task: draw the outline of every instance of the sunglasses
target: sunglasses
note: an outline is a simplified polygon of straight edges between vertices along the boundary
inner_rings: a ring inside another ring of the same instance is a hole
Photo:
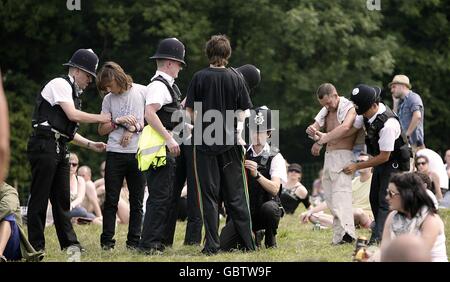
[[[427,164],[427,162],[416,162],[416,166],[423,165]]]
[[[69,164],[73,167],[77,167],[78,165],[78,163],[71,163]]]
[[[400,194],[399,192],[395,192],[389,189],[385,190],[387,191],[387,196],[388,194],[390,198],[394,198],[393,197]]]

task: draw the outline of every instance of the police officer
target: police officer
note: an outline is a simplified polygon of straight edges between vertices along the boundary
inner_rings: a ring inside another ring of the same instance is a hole
[[[186,64],[184,60],[185,52],[185,48],[182,42],[175,38],[166,38],[159,43],[156,53],[150,58],[156,60],[157,70],[150,83],[147,87],[145,107],[145,118],[148,124],[164,138],[169,152],[166,156],[165,161],[165,165],[156,167],[150,167],[146,172],[147,182],[149,193],[146,205],[146,211],[141,239],[139,245],[139,249],[146,254],[152,254],[164,251],[165,247],[165,230],[169,214],[169,207],[175,181],[177,157],[180,155],[180,147],[173,135],[173,130],[179,124],[171,120],[173,113],[181,109],[181,94],[175,82],[179,72]]]
[[[277,246],[276,241],[277,230],[280,219],[283,215],[283,211],[279,197],[282,181],[287,182],[286,166],[285,161],[277,148],[271,147],[267,141],[274,129],[271,125],[271,110],[264,106],[251,110],[251,115],[249,119],[249,124],[252,143],[248,148],[246,154],[245,167],[249,176],[248,181],[248,186],[252,224],[252,228],[256,238],[256,242],[258,247],[265,233],[265,244],[266,248],[272,248]],[[220,243],[221,249],[226,251],[243,248],[244,245],[242,239],[237,232],[232,218],[227,218],[227,222],[220,235]]]
[[[364,124],[366,132],[366,139],[367,153],[374,157],[367,161],[351,164],[343,169],[346,174],[352,174],[357,170],[369,167],[374,167],[370,191],[370,202],[376,223],[374,227],[370,241],[371,244],[378,243],[381,239],[385,221],[389,210],[388,204],[386,200],[386,193],[390,176],[394,173],[401,171],[409,171],[410,159],[412,155],[411,149],[407,141],[406,136],[402,131],[398,117],[389,107],[380,102],[380,96],[381,88],[360,84],[355,87],[351,94],[351,99],[355,105],[356,110],[359,122],[354,122],[354,127],[360,127]]]
[[[31,193],[28,205],[28,234],[30,242],[36,250],[45,250],[45,244],[44,231],[48,199],[51,201],[55,226],[61,249],[65,249],[72,245],[79,246],[77,238],[67,214],[70,210],[69,155],[66,144],[70,141],[77,145],[99,152],[104,151],[106,145],[101,142],[94,142],[76,133],[80,123],[101,123],[110,122],[110,114],[92,114],[81,111],[81,102],[80,95],[83,91],[95,77],[96,68],[98,63],[98,56],[90,49],[79,49],[74,53],[69,62],[63,65],[69,66],[69,74],[54,79],[47,83],[37,95],[32,121],[33,130],[28,142],[27,152],[32,171]]]

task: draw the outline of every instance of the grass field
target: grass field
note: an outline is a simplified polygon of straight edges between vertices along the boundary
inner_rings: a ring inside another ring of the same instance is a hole
[[[183,242],[186,222],[177,222],[174,247],[167,249],[162,255],[148,256],[125,249],[127,225],[120,225],[116,231],[116,248],[111,251],[104,251],[100,249],[99,239],[102,227],[98,225],[76,225],[75,229],[79,240],[86,250],[81,256],[81,261],[96,262],[145,262],[149,261],[166,262],[273,262],[319,261],[324,262],[349,262],[355,245],[348,244],[337,246],[331,246],[332,229],[314,231],[311,224],[299,224],[299,215],[304,209],[298,209],[295,215],[285,215],[281,220],[277,238],[278,248],[268,250],[264,248],[256,252],[246,253],[238,251],[230,253],[220,253],[214,256],[205,256],[200,253],[202,247],[196,246],[183,246]],[[44,261],[54,261],[63,262],[67,260],[67,254],[59,249],[54,227],[46,227],[46,250],[47,254]],[[450,210],[440,210],[440,214],[446,225],[447,252],[450,257],[450,246],[449,242],[450,234]],[[368,230],[357,229],[357,235],[371,236]],[[225,222],[221,221],[221,228]]]

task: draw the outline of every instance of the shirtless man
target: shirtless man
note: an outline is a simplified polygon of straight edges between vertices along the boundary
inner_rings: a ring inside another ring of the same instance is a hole
[[[357,133],[349,134],[355,121],[356,115],[352,102],[343,97],[339,97],[335,87],[329,83],[325,83],[320,85],[316,93],[319,102],[323,107],[315,118],[315,122],[308,127],[306,132],[310,137],[316,141],[312,146],[311,151],[314,156],[319,156],[322,145],[327,143],[323,171],[322,184],[325,194],[325,200],[333,215],[333,237],[332,242],[334,245],[346,243],[352,243],[356,237],[352,209],[352,176],[344,173],[343,168],[354,161],[354,156],[352,152]],[[320,131],[321,127],[325,129],[326,133]]]

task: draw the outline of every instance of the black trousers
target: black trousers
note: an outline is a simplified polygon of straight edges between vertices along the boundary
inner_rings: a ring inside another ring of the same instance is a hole
[[[176,159],[168,154],[166,155],[166,165],[155,169],[150,168],[145,174],[146,175],[149,195],[146,204],[146,211],[144,219],[144,223],[139,248],[144,251],[156,249],[157,250],[163,250],[165,246],[165,239],[166,229],[169,213],[169,207],[175,181]]]
[[[384,226],[387,216],[389,212],[389,207],[388,203],[386,199],[387,190],[389,182],[391,175],[399,171],[397,164],[390,161],[385,163],[374,167],[370,191],[370,202],[375,221],[375,224],[372,233],[371,240],[376,240],[380,241],[382,237]]]
[[[48,199],[51,202],[55,227],[61,250],[73,245],[80,245],[78,241],[69,217],[70,203],[70,180],[69,182],[70,169],[68,160],[69,156],[65,143],[58,142],[59,153],[57,153],[57,143],[54,138],[33,135],[28,142],[27,154],[31,166],[32,176],[30,195],[28,205],[27,220],[29,241],[36,250],[45,250],[45,241],[44,232],[48,203]]]
[[[186,181],[187,181],[187,223],[184,242],[185,245],[199,245],[201,241],[202,222],[201,213],[198,201],[198,195],[195,180],[195,173],[193,163],[193,145],[181,145],[180,147],[181,151],[179,156],[176,161],[176,166],[175,181],[172,195],[171,195],[169,211],[165,234],[164,244],[167,246],[173,245],[174,236],[179,210],[180,195]]]
[[[234,146],[233,148],[219,155],[209,155],[194,149],[195,165],[197,181],[201,195],[201,200],[202,212],[205,229],[205,241],[204,252],[209,253],[214,253],[218,251],[220,246],[218,230],[219,226],[219,220],[218,203],[221,196],[227,209],[227,214],[233,222],[237,232],[243,241],[244,248],[248,250],[255,250],[255,243],[252,234],[252,224],[247,196],[247,182],[243,165],[244,156],[242,146]]]
[[[254,215],[252,215],[253,231],[255,232],[261,230],[265,230],[266,247],[271,247],[273,242],[274,242],[273,238],[276,236],[279,223],[282,213],[278,203],[272,200],[270,200],[262,204],[258,209]],[[242,249],[245,245],[242,239],[237,232],[233,220],[228,220],[226,224],[223,228],[220,235],[220,246],[221,250],[228,251],[235,249]]]
[[[134,153],[125,153],[107,152],[105,171],[105,199],[103,213],[103,231],[100,240],[102,246],[110,247],[114,247],[115,243],[114,236],[115,232],[116,216],[120,194],[123,185],[124,179],[126,179],[129,192],[130,212],[130,219],[128,228],[128,232],[126,244],[131,247],[137,247],[140,239],[143,214],[143,201],[145,185],[145,178],[143,174],[138,168],[138,163]]]

